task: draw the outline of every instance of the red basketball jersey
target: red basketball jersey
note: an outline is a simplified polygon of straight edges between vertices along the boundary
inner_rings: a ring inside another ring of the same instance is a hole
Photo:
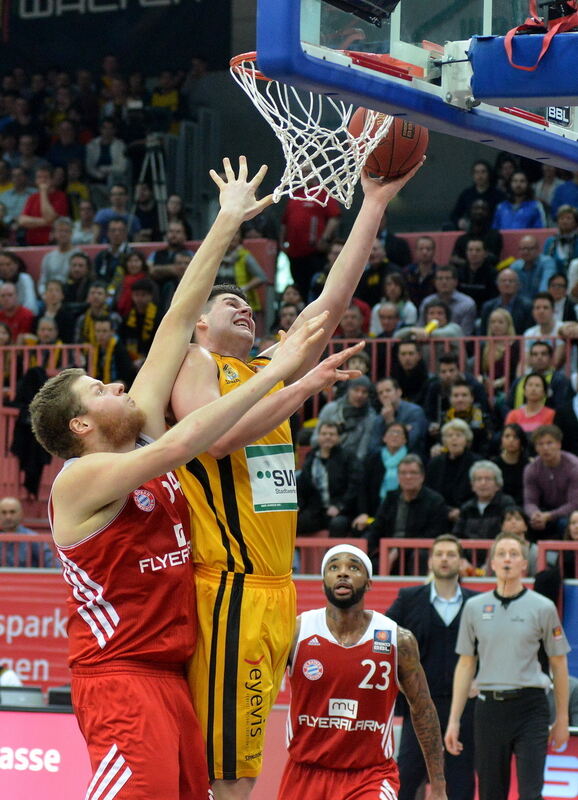
[[[122,508],[111,522],[81,541],[69,546],[57,546],[63,566],[63,576],[69,587],[67,600],[69,609],[68,631],[69,643],[69,665],[96,665],[115,659],[150,661],[160,664],[185,662],[193,653],[196,636],[196,620],[192,565],[190,557],[190,522],[188,506],[176,476],[171,472],[147,482],[128,495]],[[51,500],[48,512],[52,523]]]
[[[325,608],[303,612],[298,642],[290,673],[291,701],[287,725],[287,744],[291,760],[329,769],[358,769],[386,762],[393,757],[393,721],[395,700],[398,693],[397,670],[397,626],[394,621],[374,611],[368,628],[357,645],[346,648],[339,644],[328,629]]]

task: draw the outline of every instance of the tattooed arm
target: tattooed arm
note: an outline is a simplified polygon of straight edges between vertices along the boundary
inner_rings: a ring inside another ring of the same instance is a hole
[[[410,631],[398,627],[398,679],[409,705],[414,729],[424,756],[430,783],[432,800],[446,800],[446,787],[444,773],[444,758],[439,719],[431,698],[426,678],[420,662],[418,646],[414,636]]]

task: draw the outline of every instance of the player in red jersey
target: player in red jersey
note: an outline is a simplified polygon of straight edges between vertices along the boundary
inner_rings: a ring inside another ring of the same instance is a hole
[[[66,370],[46,383],[30,406],[34,433],[48,451],[68,460],[54,482],[50,502],[51,525],[69,587],[69,639],[73,705],[88,746],[94,774],[85,800],[201,800],[210,796],[203,741],[185,680],[185,666],[194,649],[195,612],[189,539],[189,513],[173,470],[207,448],[278,382],[298,369],[323,331],[324,313],[315,318],[304,331],[284,339],[279,354],[249,384],[193,413],[166,432],[165,412],[177,374],[227,246],[241,224],[264,208],[271,199],[255,200],[255,192],[266,172],[264,167],[249,181],[244,157],[240,159],[238,178],[225,158],[225,179],[211,173],[220,190],[221,211],[181,281],[129,396],[120,383],[105,385],[79,370]],[[316,369],[318,388],[350,374],[338,370],[339,359],[332,358]]]
[[[291,704],[287,723],[288,757],[277,800],[302,800],[306,796],[319,800],[396,800],[399,783],[397,767],[393,759],[393,708],[400,687],[409,703],[413,723],[424,754],[430,782],[432,800],[446,800],[443,751],[439,722],[420,662],[417,644],[413,635],[382,614],[364,609],[364,595],[371,585],[372,567],[369,558],[357,547],[339,544],[327,551],[322,564],[323,585],[328,602],[326,607],[305,612],[299,618],[290,659]]]

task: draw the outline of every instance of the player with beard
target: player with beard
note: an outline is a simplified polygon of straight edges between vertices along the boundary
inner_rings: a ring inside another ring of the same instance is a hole
[[[322,333],[323,313],[311,321],[302,332],[281,340],[280,354],[249,385],[188,416],[166,432],[165,411],[175,379],[227,245],[243,220],[248,220],[269,204],[270,197],[257,202],[254,194],[266,172],[264,167],[249,181],[245,159],[241,158],[237,177],[226,158],[224,179],[210,172],[220,191],[221,212],[183,277],[129,395],[120,383],[104,385],[78,369],[68,369],[45,384],[30,406],[34,434],[48,451],[67,460],[52,487],[48,513],[66,582],[70,585],[68,629],[73,705],[90,754],[94,775],[86,796],[138,800],[197,800],[211,796],[201,731],[187,687],[185,667],[194,650],[196,627],[188,506],[173,470],[208,447],[278,382],[299,368]],[[333,360],[325,370],[328,381],[350,376],[336,369],[340,362]]]
[[[460,568],[463,562],[463,551],[460,541],[452,534],[443,534],[434,540],[430,553],[428,566],[433,575],[433,580],[427,584],[400,589],[398,596],[386,615],[414,634],[419,648],[421,662],[442,729],[447,725],[451,701],[453,670],[458,659],[455,649],[461,615],[466,601],[477,594],[459,583]],[[470,698],[466,704],[461,726],[463,749],[458,756],[445,753],[445,773],[448,795],[451,800],[473,800],[475,789],[473,732],[473,702]],[[421,749],[413,728],[408,709],[404,703],[404,720],[399,745],[398,762],[400,778],[399,800],[415,800],[416,793],[426,777],[426,768]]]
[[[288,757],[277,800],[302,800],[305,796],[321,800],[395,800],[399,784],[398,771],[393,758],[393,714],[399,686],[407,699],[416,733],[424,755],[430,782],[432,800],[446,800],[440,726],[419,659],[419,651],[413,634],[397,625],[392,619],[364,607],[365,593],[371,588],[372,566],[366,554],[357,547],[339,543],[325,554],[322,564],[322,576],[327,606],[300,614],[289,662],[291,701],[287,723]]]

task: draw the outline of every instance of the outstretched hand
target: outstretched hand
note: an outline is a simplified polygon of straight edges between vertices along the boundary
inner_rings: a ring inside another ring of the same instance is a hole
[[[302,380],[306,383],[309,394],[314,394],[325,389],[329,388],[338,381],[344,381],[358,377],[362,374],[359,370],[354,370],[340,369],[341,365],[345,363],[349,358],[362,350],[364,346],[365,342],[361,341],[354,345],[336,353],[328,357],[322,361],[305,375]]]
[[[219,189],[219,200],[222,211],[239,214],[242,221],[250,220],[272,203],[272,195],[268,195],[258,201],[255,195],[267,172],[268,167],[263,165],[252,179],[248,181],[248,172],[246,156],[239,156],[239,163],[238,176],[236,176],[229,158],[223,158],[224,178],[213,169],[209,174]]]
[[[425,155],[421,159],[413,168],[403,175],[392,180],[384,178],[372,178],[364,168],[361,174],[361,181],[364,192],[367,199],[374,199],[383,204],[389,203],[399,192],[416,174],[426,161]]]
[[[329,312],[325,311],[308,320],[298,328],[288,334],[284,331],[279,331],[280,342],[273,354],[269,367],[278,369],[281,381],[291,376],[299,369],[310,354],[312,348],[324,334],[323,325],[328,318]]]

